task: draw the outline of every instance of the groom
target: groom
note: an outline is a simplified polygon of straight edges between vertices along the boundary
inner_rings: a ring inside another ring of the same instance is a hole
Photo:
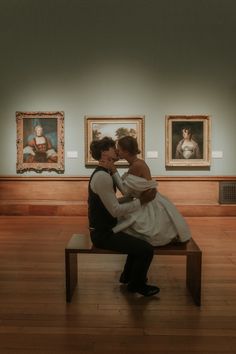
[[[90,144],[90,151],[93,158],[98,161],[98,165],[90,177],[88,199],[88,212],[91,240],[96,247],[120,252],[128,254],[124,268],[120,278],[120,282],[127,284],[127,290],[133,293],[138,293],[144,296],[151,296],[156,294],[161,290],[156,286],[146,284],[148,270],[152,260],[154,251],[152,246],[145,241],[134,237],[123,232],[113,233],[112,228],[117,224],[117,217],[123,216],[141,208],[141,205],[146,203],[154,199],[156,194],[156,190],[149,190],[143,193],[140,198],[126,203],[120,204],[116,196],[112,178],[109,172],[108,166],[110,161],[116,161],[117,157],[115,143],[111,138],[105,137],[103,139],[94,141]]]

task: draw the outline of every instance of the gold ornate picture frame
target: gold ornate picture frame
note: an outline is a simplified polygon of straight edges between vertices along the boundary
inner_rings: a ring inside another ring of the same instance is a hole
[[[115,141],[122,137],[122,136],[131,135],[137,138],[138,145],[141,151],[139,156],[144,159],[144,116],[133,116],[85,116],[85,165],[97,165],[97,161],[92,158],[90,152],[90,145],[93,140],[98,140],[106,136],[113,138]],[[129,164],[124,160],[120,160],[115,164],[125,166]]]
[[[23,173],[27,171],[33,171],[40,174],[43,171],[54,171],[58,173],[64,173],[64,112],[59,111],[47,112],[43,111],[33,112],[22,112],[16,111],[17,137],[17,160],[16,167],[17,173]]]
[[[211,160],[211,117],[208,115],[168,115],[166,118],[166,166],[184,167],[183,166],[189,167],[194,166],[203,167],[210,166]]]

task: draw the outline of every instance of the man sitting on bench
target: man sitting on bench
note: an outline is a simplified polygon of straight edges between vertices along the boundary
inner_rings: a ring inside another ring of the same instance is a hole
[[[92,174],[89,183],[88,205],[89,207],[88,212],[91,240],[96,247],[115,251],[128,254],[124,268],[120,278],[120,282],[126,284],[128,291],[146,296],[151,296],[156,294],[161,290],[156,286],[146,284],[148,270],[153,258],[154,250],[152,245],[145,241],[127,234],[123,232],[113,233],[112,229],[117,223],[117,218],[140,209],[142,205],[154,199],[156,194],[156,189],[151,189],[141,193],[140,198],[129,202],[120,204],[116,196],[112,178],[107,167],[111,160],[117,160],[116,148],[115,143],[112,139],[106,137],[100,140],[93,141],[90,146],[91,156],[98,161],[98,165]]]

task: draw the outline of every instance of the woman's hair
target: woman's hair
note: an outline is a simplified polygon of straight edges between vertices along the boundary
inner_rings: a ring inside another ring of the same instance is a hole
[[[35,132],[38,128],[41,128],[43,131],[43,126],[39,124],[37,124],[34,128]]]
[[[102,152],[105,151],[109,150],[109,148],[115,148],[116,146],[115,142],[112,138],[106,137],[105,137],[100,140],[93,140],[90,145],[90,152],[92,156],[95,160],[100,160]]]
[[[190,136],[190,140],[191,139],[193,132],[192,134],[192,130],[191,127],[187,126],[186,126],[182,128],[182,132],[187,131]]]
[[[135,155],[140,153],[140,151],[138,147],[137,139],[131,136],[124,136],[118,140],[118,144],[123,150],[128,152],[132,155]]]

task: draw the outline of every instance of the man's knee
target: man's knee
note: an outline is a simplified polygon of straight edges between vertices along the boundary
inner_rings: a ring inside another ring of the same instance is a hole
[[[148,256],[152,257],[154,253],[154,247],[150,244],[147,242],[142,240],[142,244],[140,244],[140,250],[141,254],[142,254],[148,257]]]
[[[148,253],[145,253],[151,257],[153,257],[154,253],[154,249],[152,245],[148,244],[147,248],[146,246],[146,252]]]

